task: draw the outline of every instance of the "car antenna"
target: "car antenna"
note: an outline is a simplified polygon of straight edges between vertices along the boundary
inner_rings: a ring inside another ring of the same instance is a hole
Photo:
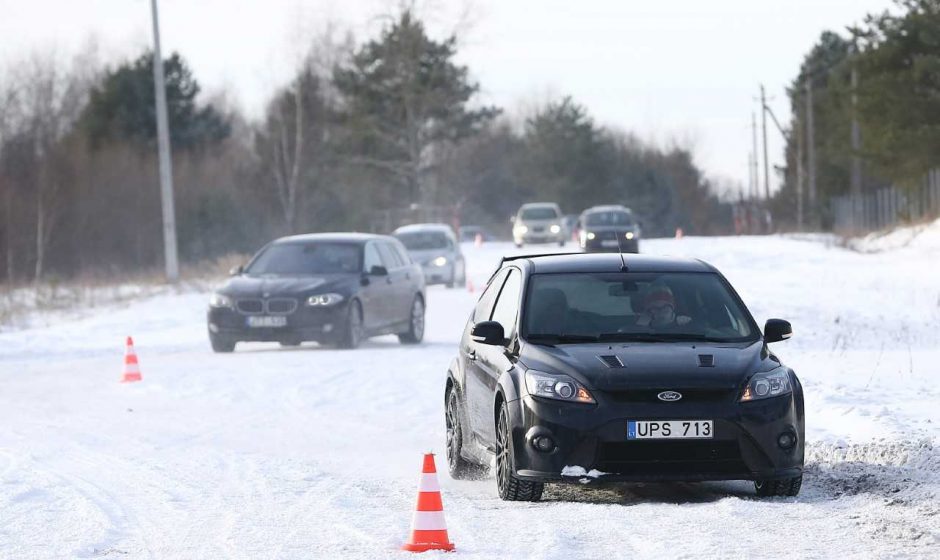
[[[621,241],[621,237],[619,232],[616,232],[615,234],[617,241],[618,246],[618,250],[620,257],[622,265],[621,266],[621,272],[627,272],[628,268],[625,260],[622,246]]]

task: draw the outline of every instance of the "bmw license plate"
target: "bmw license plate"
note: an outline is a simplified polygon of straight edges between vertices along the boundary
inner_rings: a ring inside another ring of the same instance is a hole
[[[713,439],[713,420],[661,420],[659,421],[627,421],[627,440],[646,439]]]
[[[250,316],[246,318],[246,323],[248,327],[256,328],[260,328],[283,327],[287,325],[287,316],[268,316],[258,315],[256,316]]]

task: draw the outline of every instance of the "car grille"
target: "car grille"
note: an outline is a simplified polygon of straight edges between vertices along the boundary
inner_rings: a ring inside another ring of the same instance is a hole
[[[545,230],[546,229],[542,226],[533,226],[532,229],[533,233],[543,233]]]
[[[604,393],[617,403],[651,403],[664,404],[657,396],[663,391],[673,390],[682,394],[681,403],[694,402],[721,402],[733,400],[736,391],[725,389],[686,389],[665,387],[660,389],[626,390],[619,391],[615,390],[608,391]]]
[[[661,441],[602,442],[598,447],[597,465],[600,471],[623,474],[675,474],[687,473],[716,474],[741,472],[747,470],[742,461],[739,447],[737,441],[726,441],[665,440]]]
[[[274,298],[265,300],[254,298],[248,299],[240,299],[236,301],[236,309],[243,314],[260,314],[265,313],[280,315],[285,315],[293,313],[297,309],[298,303],[296,299],[290,298]]]
[[[263,301],[260,299],[241,299],[236,301],[236,307],[239,312],[246,314],[258,314],[263,312]]]
[[[286,298],[273,298],[266,301],[266,308],[269,314],[292,314],[296,309],[298,304],[296,299]]]

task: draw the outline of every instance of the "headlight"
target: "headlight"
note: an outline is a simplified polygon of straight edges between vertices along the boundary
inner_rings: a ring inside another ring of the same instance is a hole
[[[592,403],[596,402],[588,390],[568,376],[561,374],[550,374],[534,371],[528,371],[525,375],[525,382],[528,393],[535,396],[571,402]]]
[[[586,235],[587,239],[591,240],[595,239],[596,235],[592,232],[588,232]]]
[[[751,401],[779,396],[791,393],[792,389],[788,372],[783,368],[778,368],[768,372],[758,373],[753,376],[748,383],[741,397],[741,402]]]
[[[634,237],[634,233],[632,232],[626,232],[625,236],[627,240],[632,240]]]
[[[432,260],[433,265],[440,267],[442,267],[446,265],[448,261],[446,257],[442,256],[440,256]]]
[[[341,295],[336,293],[329,293],[325,294],[319,294],[308,297],[306,303],[310,306],[326,307],[340,303],[345,298]]]
[[[515,233],[520,234],[524,234],[528,232],[528,227],[524,225],[519,225],[514,228]]]
[[[213,308],[232,308],[233,306],[232,300],[228,296],[218,293],[213,293],[210,297],[209,306]]]
[[[560,233],[561,229],[559,225],[555,224],[550,226],[550,232],[554,234]]]

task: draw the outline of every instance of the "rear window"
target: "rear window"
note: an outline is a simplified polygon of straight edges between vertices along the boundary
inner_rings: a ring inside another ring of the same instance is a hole
[[[554,207],[544,206],[546,207],[531,207],[522,209],[521,214],[521,220],[541,220],[556,219],[559,215],[557,211]]]
[[[620,211],[605,211],[601,212],[593,212],[585,216],[585,225],[590,226],[632,226],[635,222],[631,213]]]
[[[246,270],[246,274],[256,276],[268,275],[275,276],[299,276],[338,273],[355,273],[361,271],[362,261],[362,245],[353,243],[342,243],[322,242],[306,243],[292,242],[290,243],[278,243],[270,245],[257,255]]]

